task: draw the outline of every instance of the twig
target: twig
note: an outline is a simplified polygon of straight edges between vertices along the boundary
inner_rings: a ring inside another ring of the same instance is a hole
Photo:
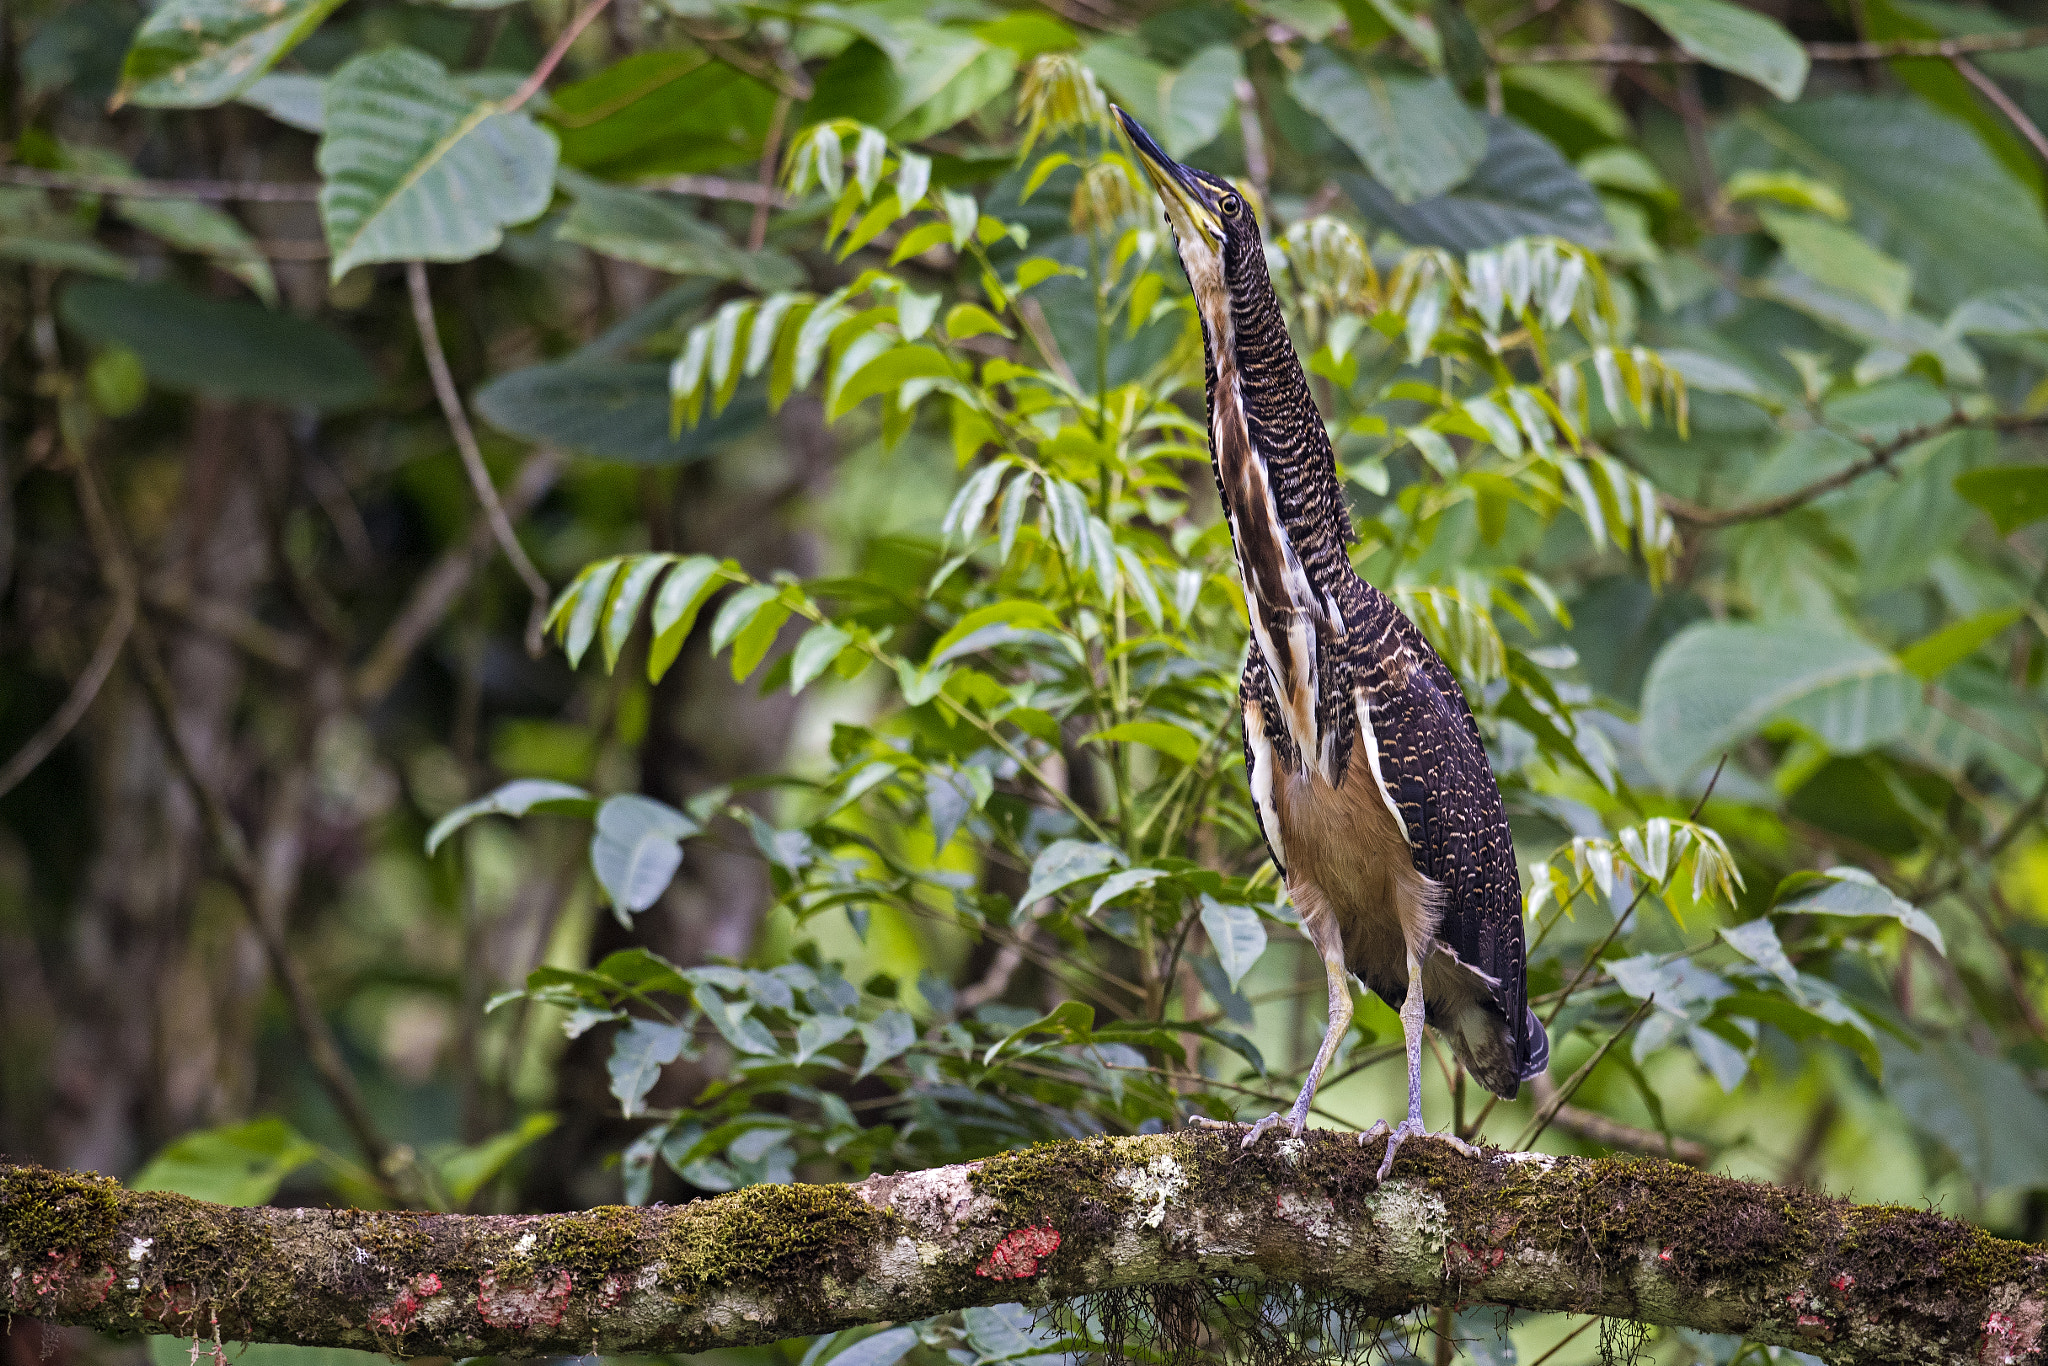
[[[1688,1165],[1703,1167],[1711,1160],[1712,1150],[1698,1141],[1673,1136],[1668,1141],[1664,1135],[1623,1123],[1608,1116],[1569,1104],[1559,1105],[1552,1122],[1553,1126],[1605,1147],[1662,1155]]]
[[[0,771],[0,796],[10,791],[54,751],[88,711],[112,671],[136,623],[137,606],[132,594],[119,596],[115,610],[104,629],[93,654],[61,707]]]
[[[533,596],[526,634],[527,651],[536,658],[542,650],[542,628],[551,594],[547,584],[521,547],[492,482],[454,382],[439,337],[424,263],[412,260],[406,267],[415,320],[435,392],[476,494],[497,543]],[[593,14],[609,0],[597,0],[585,14]]]
[[[194,594],[187,585],[150,584],[144,591],[149,605],[170,613],[230,643],[255,660],[282,671],[299,672],[310,666],[310,650],[303,640],[268,625],[232,606]]]
[[[609,4],[611,0],[594,0],[572,19],[528,77],[500,109],[508,113],[518,109],[540,91],[548,78],[565,57],[570,48],[583,31]]]
[[[1660,495],[1660,504],[1673,519],[1696,527],[1711,529],[1777,516],[1851,483],[1874,470],[1887,466],[1893,457],[1917,443],[1951,431],[1981,427],[2006,433],[2048,426],[2048,413],[1997,415],[1987,419],[1974,417],[1957,411],[1945,419],[1903,431],[1887,441],[1868,446],[1870,454],[1829,475],[1782,495],[1728,508],[1708,508],[1668,495]]]
[[[1948,60],[1958,72],[2013,125],[2043,161],[2048,163],[2048,137],[2011,96],[1974,63],[1959,55],[1951,55]]]
[[[1542,1366],[1589,1328],[1602,1321],[1601,1316],[1595,1315],[1588,1318],[1534,1361],[1530,1366]]]
[[[641,182],[643,188],[656,189],[708,199],[764,205],[770,208],[788,208],[797,201],[773,186],[702,174],[676,174]]]
[[[1069,388],[1081,393],[1081,387],[1066,359],[1062,353],[1041,307],[1035,297],[1026,296],[1015,300],[1015,312],[1047,364]]]
[[[1641,1003],[1621,1027],[1608,1037],[1567,1081],[1556,1094],[1532,1119],[1530,1124],[1511,1146],[1513,1150],[1525,1150],[1540,1137],[1554,1119],[1558,1112],[1617,1042],[1634,1028],[1654,1005],[1655,999],[1653,995]]]
[[[757,178],[757,188],[763,193],[755,202],[755,211],[751,219],[747,241],[748,251],[760,251],[765,243],[778,166],[778,154],[786,120],[793,104],[791,97],[784,92],[778,96],[765,137]]]
[[[1970,35],[1939,39],[1911,39],[1863,42],[1814,42],[1803,45],[1809,60],[1821,62],[1847,62],[1910,58],[1951,58],[1981,53],[2007,52],[2048,46],[2048,25],[2010,33]],[[1577,45],[1544,45],[1496,50],[1495,59],[1503,65],[1550,64],[1629,65],[1701,64],[1705,60],[1677,47],[1619,44],[1581,44]]]
[[[495,546],[495,535],[487,515],[478,515],[462,543],[449,547],[415,584],[410,598],[353,676],[350,691],[359,702],[373,703],[381,699],[395,684],[413,654],[453,608]],[[543,449],[530,455],[509,486],[504,500],[507,516],[517,518],[529,511],[553,485],[566,462],[558,452]]]
[[[316,203],[321,186],[319,182],[272,182],[135,179],[51,171],[19,165],[0,165],[0,183],[120,197],[285,203]]]

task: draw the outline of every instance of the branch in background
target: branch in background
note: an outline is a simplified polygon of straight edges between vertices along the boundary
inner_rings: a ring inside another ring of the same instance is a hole
[[[755,210],[751,218],[747,241],[748,251],[759,251],[764,247],[769,220],[769,210],[773,207],[778,166],[778,156],[787,118],[794,102],[788,94],[779,93],[766,134],[757,176],[757,186],[761,196],[754,201]]]
[[[63,705],[0,770],[0,797],[13,789],[52,753],[84,717],[114,668],[136,622],[137,606],[131,594],[118,597],[114,613],[104,629],[93,653]]]
[[[229,643],[253,659],[275,669],[294,673],[304,671],[311,663],[311,652],[306,641],[269,625],[232,606],[195,594],[184,584],[151,583],[143,590],[149,604]]]
[[[2048,162],[2048,137],[2017,102],[1975,64],[1961,56],[1950,56],[1950,63],[1965,79],[2011,123],[2044,162]]]
[[[1664,1135],[1620,1122],[1599,1113],[1568,1104],[1561,1104],[1552,1116],[1551,1126],[1603,1147],[1666,1157],[1690,1166],[1704,1167],[1712,1160],[1713,1150],[1699,1141],[1674,1136],[1667,1140]]]
[[[548,586],[519,543],[492,482],[454,382],[439,337],[424,263],[413,261],[405,265],[413,311],[434,390],[492,534],[504,554],[534,597],[526,632],[526,648],[536,658],[542,650],[542,628],[551,595]],[[608,0],[598,0],[588,13],[600,8]]]
[[[135,663],[172,764],[193,797],[230,882],[236,890],[291,1007],[295,1028],[325,1091],[390,1199],[405,1198],[392,1180],[389,1165],[393,1150],[379,1130],[284,934],[284,915],[266,913],[271,896],[265,870],[249,847],[244,832],[209,779],[177,721],[177,697],[152,626],[137,613],[129,634],[128,651]],[[102,575],[119,598],[132,602],[140,597],[138,577],[126,541],[110,513],[90,454],[80,449],[73,457],[74,490]]]
[[[160,198],[283,203],[316,203],[320,187],[319,182],[240,182],[201,180],[163,180],[131,179],[58,172],[17,165],[0,165],[0,183],[83,193],[136,198]]]
[[[725,201],[764,205],[770,208],[787,208],[797,201],[772,186],[701,174],[676,174],[640,182],[641,188],[663,190],[673,193]]]
[[[501,108],[501,112],[511,112],[518,109],[542,89],[547,79],[559,65],[582,32],[609,4],[611,0],[593,0],[572,19],[528,77]]]
[[[2008,52],[2048,46],[2048,25],[2007,33],[1956,36],[1951,38],[1850,42],[1813,42],[1802,45],[1810,61],[1847,62],[1910,58],[1955,58],[1981,53]],[[1706,60],[1677,47],[1619,44],[1585,44],[1577,45],[1544,45],[1496,50],[1494,59],[1503,64],[1683,65],[1700,64]]]
[[[496,546],[495,532],[488,515],[479,514],[462,543],[449,547],[416,583],[408,601],[354,675],[350,691],[359,702],[370,704],[380,701],[396,683],[414,653],[447,616]],[[515,476],[502,502],[507,517],[523,517],[551,488],[565,466],[564,458],[558,452],[543,450],[532,453]]]
[[[1785,494],[1727,508],[1707,508],[1673,496],[1660,494],[1660,504],[1674,520],[1696,527],[1712,529],[1781,515],[1849,484],[1875,470],[1887,467],[1894,457],[1918,443],[1949,432],[1970,428],[2014,432],[2048,426],[2048,413],[1997,415],[1989,418],[1975,417],[1958,411],[1943,420],[1904,430],[1890,439],[1876,443],[1865,442],[1870,454],[1824,477]]]
[[[1344,1294],[1360,1312],[1394,1316],[1428,1304],[1599,1314],[1736,1335],[1846,1360],[1963,1363],[2033,1360],[2048,1344],[2048,1248],[2003,1240],[1929,1210],[1855,1205],[1809,1192],[1715,1176],[1653,1159],[1584,1159],[1490,1152],[1469,1158],[1427,1138],[1405,1145],[1389,1182],[1374,1179],[1381,1143],[1318,1131],[1241,1150],[1235,1135],[1183,1134],[1060,1142],[964,1164],[834,1186],[760,1185],[688,1205],[543,1216],[483,1216],[228,1208],[27,1167],[0,1167],[0,1289],[6,1312],[101,1329],[366,1348],[398,1356],[553,1355],[697,1352],[1013,1300],[1038,1305],[1079,1295],[1229,1277]]]

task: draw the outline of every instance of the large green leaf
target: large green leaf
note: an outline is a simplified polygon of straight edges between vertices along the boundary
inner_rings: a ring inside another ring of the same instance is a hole
[[[2048,515],[2048,466],[2027,464],[1998,466],[1964,473],[1954,481],[1957,492],[1992,519],[2001,535],[2007,535]]]
[[[59,211],[42,188],[0,186],[0,258],[118,278],[133,275],[134,267],[128,260],[100,245],[77,214]]]
[[[129,1181],[129,1188],[140,1191],[171,1191],[198,1200],[237,1206],[253,1206],[267,1203],[287,1177],[319,1156],[319,1148],[280,1118],[265,1118],[237,1125],[189,1133],[170,1144]]]
[[[1903,316],[1911,297],[1912,275],[1910,268],[1873,247],[1856,233],[1813,215],[1763,207],[1758,214],[1767,231],[1778,241],[1790,265],[1828,288],[1865,299],[1894,321]]]
[[[773,251],[746,252],[733,245],[722,233],[672,197],[610,185],[571,170],[557,173],[563,188],[576,197],[573,208],[556,232],[558,236],[609,256],[680,275],[697,275],[725,281],[738,281],[763,293],[793,288],[802,282],[802,270],[788,257]]]
[[[2048,340],[2048,286],[2039,284],[1992,290],[1965,300],[1950,316],[1946,330],[1958,334]]]
[[[891,25],[902,46],[894,58],[869,40],[852,44],[819,75],[808,113],[810,118],[847,117],[878,126],[903,142],[911,142],[948,128],[970,115],[1009,85],[1018,58],[1011,48],[991,44],[963,30],[942,27],[919,20],[903,20]]]
[[[757,159],[777,96],[772,88],[692,47],[635,53],[589,78],[553,91],[547,118],[559,137],[563,163],[617,179],[706,171]]]
[[[1913,268],[1919,296],[1939,310],[1948,310],[1974,294],[2003,286],[2048,283],[2048,225],[2039,202],[1965,127],[1912,98],[1841,95],[1784,106],[1752,106],[1716,139],[1716,161],[1725,174],[1744,168],[1800,170],[1841,190],[1855,211],[1855,227],[1869,242]]]
[[[2038,201],[2048,194],[2039,157],[2015,132],[2009,119],[1981,95],[1953,62],[1937,58],[1895,59],[1886,64],[1901,83],[1944,114],[1969,125],[1983,143],[2016,178],[2026,185]],[[1865,37],[1877,41],[1941,38],[1944,28],[1918,15],[1910,14],[1890,0],[1859,0],[1859,13]]]
[[[1161,139],[1167,151],[1175,157],[1185,157],[1216,139],[1236,104],[1236,85],[1244,76],[1243,62],[1235,46],[1214,44],[1200,50],[1165,83],[1161,103]]]
[[[1554,235],[1589,245],[1604,245],[1612,236],[1598,195],[1572,165],[1544,138],[1507,118],[1487,118],[1487,154],[1467,180],[1447,194],[1404,205],[1373,178],[1354,172],[1338,172],[1334,179],[1367,216],[1412,243],[1469,251],[1497,245],[1521,236]]]
[[[720,414],[670,437],[668,366],[658,363],[578,359],[525,368],[498,377],[475,393],[476,410],[501,431],[533,441],[552,444],[585,455],[642,464],[678,463],[703,457],[760,419],[764,405],[745,392]]]
[[[1289,91],[1302,107],[1320,117],[1398,203],[1406,205],[1441,194],[1465,179],[1487,151],[1487,130],[1445,79],[1425,75],[1386,61],[1357,67],[1322,46],[1308,48],[1302,67],[1289,78]]]
[[[547,208],[557,159],[555,138],[522,113],[506,113],[455,83],[437,60],[411,49],[390,49],[354,58],[331,77],[326,90],[325,127],[316,162],[325,178],[318,205],[333,257],[329,269],[336,280],[357,264],[401,260],[463,261],[496,248],[506,226],[528,221]]]
[[[141,25],[126,56],[114,102],[164,107],[194,108],[219,104],[239,96],[338,7],[342,0],[164,0]]]
[[[1853,753],[1893,738],[1903,730],[1918,687],[1890,653],[1835,628],[1809,624],[1768,625],[1707,622],[1690,626],[1668,642],[1653,664],[1645,684],[1640,734],[1645,762],[1656,779],[1672,789],[1774,718],[1794,719],[1820,735],[1836,753]]]
[[[1885,1092],[1917,1130],[1952,1153],[1970,1180],[1990,1192],[2016,1188],[2039,1189],[2048,1179],[2048,1103],[2035,1091],[2025,1073],[2001,1057],[1983,1054],[1961,1040],[1933,1040],[1916,1050],[1885,1035],[1878,1040],[1885,1064]]]
[[[1804,48],[1777,21],[1728,0],[1623,0],[1652,19],[1676,40],[1683,50],[1706,63],[1753,80],[1784,101],[1796,100],[1805,83],[1809,64]]]
[[[99,345],[119,344],[136,353],[151,378],[169,388],[228,398],[331,410],[357,407],[374,399],[380,383],[376,374],[351,344],[317,323],[245,300],[205,297],[169,281],[139,285],[113,280],[79,280],[63,290],[58,314],[66,326]]]

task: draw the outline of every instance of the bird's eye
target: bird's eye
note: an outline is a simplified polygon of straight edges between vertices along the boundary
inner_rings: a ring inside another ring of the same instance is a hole
[[[1242,210],[1242,200],[1234,194],[1226,194],[1220,201],[1219,208],[1222,215],[1228,218],[1235,218]]]

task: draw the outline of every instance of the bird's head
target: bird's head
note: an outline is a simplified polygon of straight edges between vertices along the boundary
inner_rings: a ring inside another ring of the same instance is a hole
[[[1137,159],[1161,200],[1175,235],[1176,248],[1212,340],[1232,334],[1231,301],[1266,283],[1266,267],[1259,227],[1251,207],[1227,180],[1173,160],[1128,112],[1112,107],[1136,153]]]

